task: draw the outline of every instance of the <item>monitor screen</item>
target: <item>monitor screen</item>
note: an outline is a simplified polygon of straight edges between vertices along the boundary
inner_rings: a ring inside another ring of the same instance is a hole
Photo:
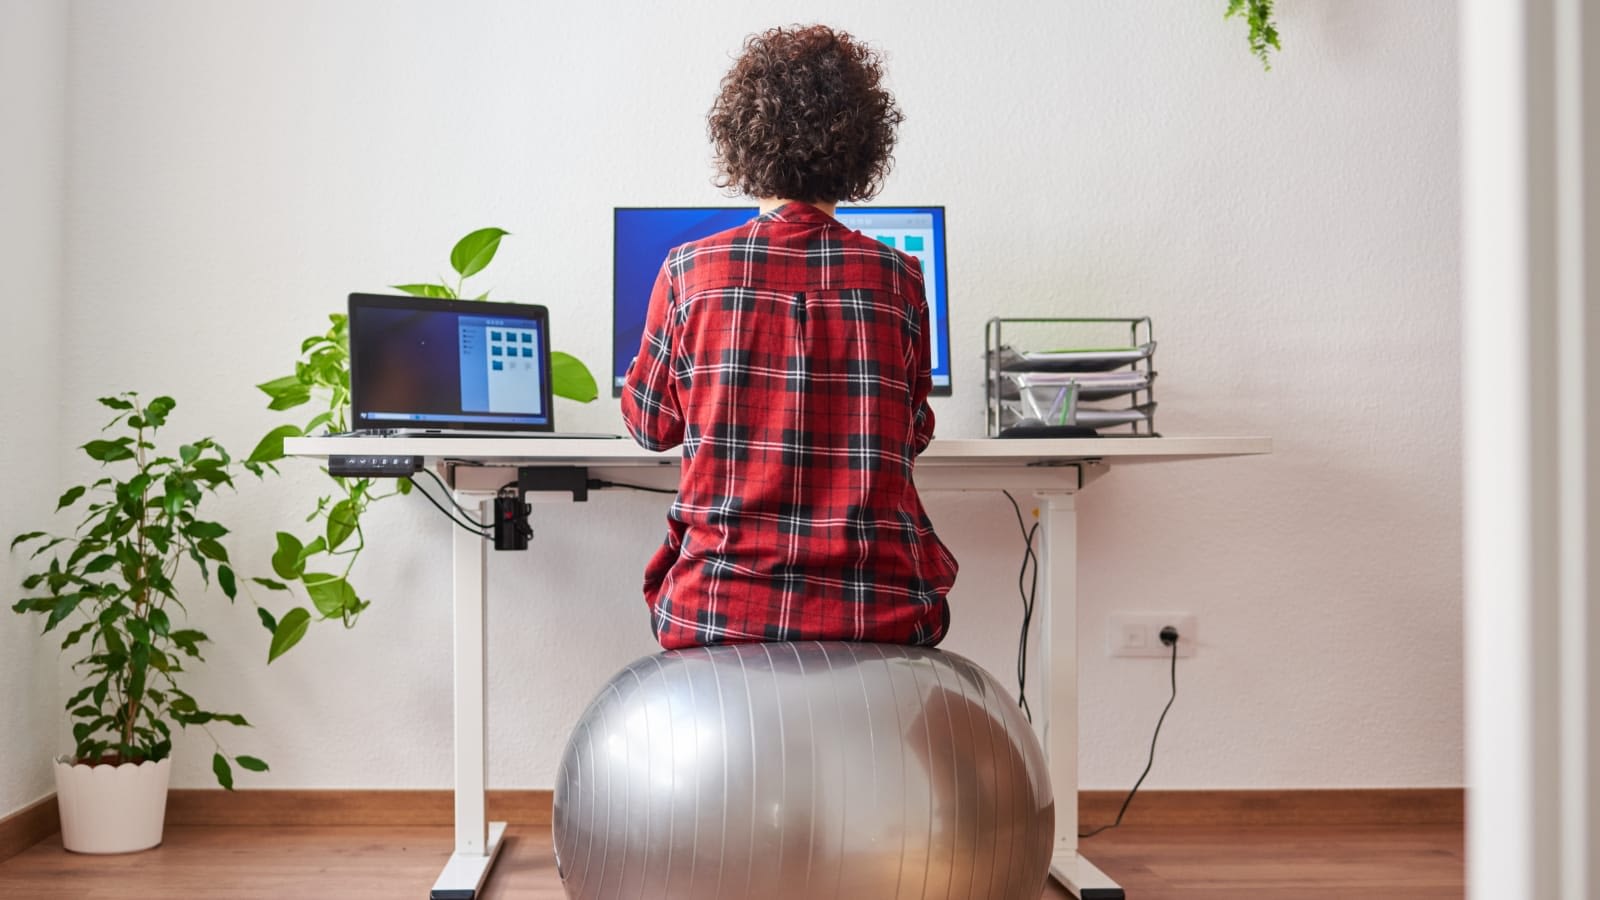
[[[359,430],[410,428],[453,428],[540,431],[552,428],[547,313],[543,306],[354,294],[350,298],[349,332],[353,427]]]
[[[641,343],[651,288],[671,248],[748,222],[758,212],[754,207],[616,208],[614,234],[613,393],[619,397],[624,376]],[[916,257],[922,265],[931,324],[932,372],[933,394],[948,395],[951,391],[944,216],[944,207],[839,207],[835,217],[844,225]]]

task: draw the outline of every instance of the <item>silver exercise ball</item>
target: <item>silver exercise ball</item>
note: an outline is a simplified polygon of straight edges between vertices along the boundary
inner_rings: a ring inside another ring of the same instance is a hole
[[[553,827],[557,864],[568,897],[574,900],[775,900],[929,898],[976,900],[1038,900],[1047,876],[1054,835],[1054,801],[1043,751],[1014,702],[992,676],[961,656],[937,650],[893,645],[814,642],[734,645],[674,651],[638,660],[611,679],[585,712],[569,740],[555,786]]]

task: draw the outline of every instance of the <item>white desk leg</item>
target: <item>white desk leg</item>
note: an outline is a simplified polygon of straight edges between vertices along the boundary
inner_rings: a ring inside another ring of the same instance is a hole
[[[455,801],[455,850],[430,892],[430,900],[475,900],[500,848],[506,824],[486,822],[486,626],[488,541],[456,527],[453,542],[453,610],[454,644],[453,653]],[[477,494],[456,491],[456,499],[468,508],[476,500],[479,521],[492,521],[492,505]]]
[[[1043,678],[1043,739],[1049,763],[1056,807],[1056,840],[1050,874],[1081,900],[1124,900],[1123,889],[1078,853],[1078,693],[1077,586],[1076,579],[1077,543],[1075,494],[1066,492],[1036,494],[1041,506],[1043,536],[1040,565],[1042,632],[1040,660]]]

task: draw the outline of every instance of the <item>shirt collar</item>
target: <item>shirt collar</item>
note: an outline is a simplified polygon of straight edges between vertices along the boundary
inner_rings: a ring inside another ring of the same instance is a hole
[[[819,209],[807,203],[792,200],[758,217],[760,221],[776,221],[799,224],[838,224],[836,219]]]

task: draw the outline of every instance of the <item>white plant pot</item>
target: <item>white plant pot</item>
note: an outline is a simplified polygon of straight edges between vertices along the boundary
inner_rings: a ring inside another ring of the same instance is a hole
[[[56,759],[55,774],[63,844],[68,851],[90,854],[128,853],[148,849],[161,844],[170,772],[170,757],[157,762],[130,763],[119,765],[73,765],[66,756]]]

